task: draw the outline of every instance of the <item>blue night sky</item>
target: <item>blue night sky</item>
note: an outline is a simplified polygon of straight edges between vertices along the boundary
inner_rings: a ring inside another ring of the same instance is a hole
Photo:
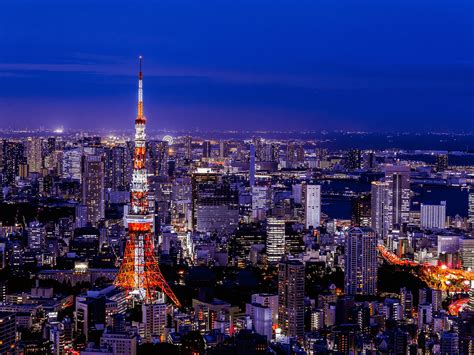
[[[472,0],[165,0],[158,1],[77,0],[16,0],[2,2],[0,8],[0,128],[53,128],[61,125],[67,128],[131,128],[135,116],[137,55],[144,54],[145,112],[153,129],[226,129],[321,130],[326,129],[428,131],[474,131],[474,12]]]

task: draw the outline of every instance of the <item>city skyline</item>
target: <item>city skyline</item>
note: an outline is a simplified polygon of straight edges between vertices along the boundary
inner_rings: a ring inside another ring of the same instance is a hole
[[[236,4],[195,4],[190,1],[171,3],[146,2],[136,5],[119,2],[114,6],[90,2],[81,7],[74,3],[20,1],[6,5],[1,17],[0,34],[4,47],[0,57],[0,120],[4,127],[13,129],[36,128],[97,129],[109,126],[126,129],[128,120],[134,115],[133,64],[139,54],[143,54],[148,75],[146,100],[150,129],[181,130],[185,129],[218,130],[238,129],[311,130],[339,129],[378,131],[474,131],[471,78],[473,73],[472,31],[469,15],[472,3],[462,0],[457,7],[449,7],[447,3],[392,1],[381,4],[374,1],[359,2],[345,0],[337,4],[327,2],[275,3],[245,1]]]

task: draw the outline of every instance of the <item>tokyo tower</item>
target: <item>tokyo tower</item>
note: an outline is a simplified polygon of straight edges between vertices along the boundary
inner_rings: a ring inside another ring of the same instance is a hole
[[[147,173],[145,161],[146,157],[146,136],[145,132],[146,120],[143,114],[142,63],[142,57],[139,56],[140,66],[138,86],[138,113],[135,122],[135,144],[131,190],[131,200],[129,213],[126,217],[128,228],[128,237],[121,266],[114,283],[118,287],[125,289],[128,296],[139,302],[150,304],[156,302],[163,292],[178,307],[182,306],[161,273],[155,254],[153,232],[153,214],[149,214],[148,197],[148,188]]]

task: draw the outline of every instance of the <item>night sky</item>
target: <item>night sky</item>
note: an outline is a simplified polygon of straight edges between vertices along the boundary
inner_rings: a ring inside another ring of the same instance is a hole
[[[0,128],[102,128],[131,128],[135,118],[137,55],[144,54],[145,112],[153,129],[323,130],[474,131],[474,9],[472,0],[190,0],[133,1],[101,0],[93,1],[3,0],[0,6]]]

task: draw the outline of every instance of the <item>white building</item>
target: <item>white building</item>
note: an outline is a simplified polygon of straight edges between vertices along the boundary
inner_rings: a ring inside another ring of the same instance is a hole
[[[311,226],[314,228],[319,227],[321,219],[321,185],[307,185],[305,195],[305,225],[307,230]]]
[[[459,239],[459,248],[461,259],[463,269],[468,270],[474,270],[474,238],[473,238],[464,237]]]
[[[253,330],[257,333],[261,335],[266,336],[268,342],[272,339],[272,310],[268,307],[261,304],[255,303],[250,303],[252,304],[246,303],[246,313],[250,316],[253,321]]]
[[[274,218],[267,218],[267,232],[266,249],[268,260],[268,262],[273,263],[279,262],[280,258],[284,255],[285,251],[285,221]]]
[[[143,304],[142,307],[143,320],[144,330],[144,342],[150,342],[154,339],[160,338],[165,335],[165,330],[167,318],[168,306],[165,302],[158,302],[160,303],[148,304]]]
[[[421,204],[420,212],[421,228],[438,229],[444,229],[446,224],[446,202],[442,201],[440,205],[433,205]]]
[[[252,218],[255,220],[264,220],[266,217],[266,211],[267,213],[269,199],[268,194],[268,188],[265,186],[252,186]]]

